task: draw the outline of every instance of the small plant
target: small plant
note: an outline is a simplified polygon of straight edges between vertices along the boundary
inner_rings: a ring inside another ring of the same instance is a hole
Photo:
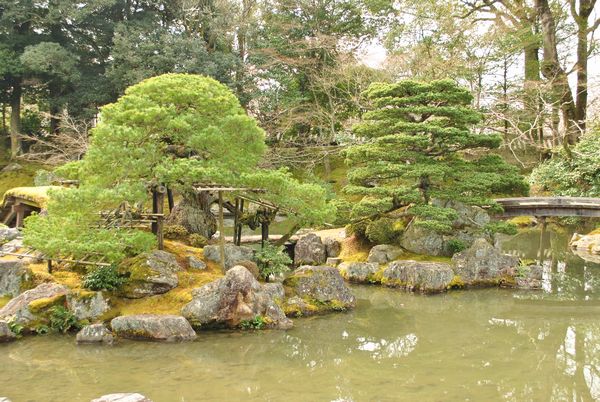
[[[197,233],[193,233],[188,236],[188,242],[190,246],[198,248],[202,248],[206,246],[208,242],[207,238]]]
[[[120,276],[116,268],[115,266],[104,266],[96,268],[85,276],[82,284],[85,288],[96,291],[103,290],[112,291],[117,289],[124,284],[127,278]]]
[[[518,278],[526,278],[529,274],[531,270],[529,266],[523,265],[518,265],[516,269],[516,275],[514,275]]]
[[[15,316],[8,321],[9,330],[10,329],[15,335],[19,336],[21,335],[24,328],[25,327],[17,322]]]
[[[37,326],[36,326],[34,330],[35,331],[37,335],[44,335],[49,333],[50,332],[50,328],[47,325],[41,324]]]
[[[457,239],[449,239],[447,243],[448,250],[453,254],[458,253],[466,249],[467,247],[463,240]]]
[[[52,330],[59,332],[65,333],[72,329],[79,329],[80,325],[77,319],[74,314],[63,306],[55,306],[50,309],[49,325]]]
[[[278,247],[268,244],[256,253],[256,259],[259,270],[260,276],[266,280],[268,280],[269,276],[285,273],[289,270],[289,266],[292,262],[291,258],[283,251],[283,247]]]
[[[260,315],[256,315],[252,320],[245,320],[241,321],[240,325],[241,329],[246,330],[256,330],[263,329],[266,325],[267,323],[264,317]]]
[[[369,241],[375,244],[391,244],[397,241],[397,240],[404,230],[404,223],[391,218],[383,217],[368,223],[366,227],[365,234]]]

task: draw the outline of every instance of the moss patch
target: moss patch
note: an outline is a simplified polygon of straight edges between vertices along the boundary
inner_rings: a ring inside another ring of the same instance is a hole
[[[339,257],[345,262],[363,262],[367,261],[368,256],[370,248],[368,244],[361,242],[356,236],[352,236],[341,241],[341,251]]]
[[[460,289],[465,287],[465,284],[461,277],[459,275],[455,275],[450,282],[447,287],[449,289]]]
[[[56,186],[40,186],[38,187],[14,187],[9,189],[4,192],[3,200],[10,196],[22,198],[31,202],[44,209],[49,199],[48,191],[52,189],[59,189],[62,187]]]
[[[0,308],[4,307],[12,298],[11,296],[0,296]]]
[[[508,223],[510,223],[520,228],[527,227],[535,226],[537,222],[535,218],[532,216],[519,216],[508,220]]]
[[[0,173],[0,196],[3,197],[7,190],[18,187],[33,186],[34,182],[35,173],[39,170],[43,168],[43,165],[37,164],[27,163],[20,161],[17,163],[23,167],[21,169],[9,172],[4,172]],[[10,163],[3,158],[0,158],[0,164],[4,165]]]
[[[31,301],[28,306],[30,312],[36,315],[46,311],[54,306],[64,306],[66,302],[66,295],[58,295],[53,297],[43,298]]]

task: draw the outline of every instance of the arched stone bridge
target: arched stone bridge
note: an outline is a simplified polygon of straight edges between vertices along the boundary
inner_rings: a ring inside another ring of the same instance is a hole
[[[503,207],[504,212],[497,216],[501,217],[531,216],[542,217],[574,216],[587,217],[600,217],[600,198],[580,197],[522,197],[518,198],[504,198],[494,200]]]

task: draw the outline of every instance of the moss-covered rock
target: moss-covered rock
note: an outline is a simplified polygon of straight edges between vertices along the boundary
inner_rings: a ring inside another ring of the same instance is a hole
[[[75,316],[78,320],[84,320],[95,321],[101,318],[111,309],[107,299],[104,296],[102,292],[97,292],[85,291],[81,291],[73,292],[67,295],[67,305],[70,311],[72,311]]]
[[[33,289],[24,292],[14,298],[0,310],[0,319],[11,321],[29,329],[34,329],[39,323],[46,324],[48,321],[48,313],[51,308],[55,306],[64,305],[66,301],[67,287],[54,283],[44,283]]]
[[[188,322],[184,317],[173,315],[140,314],[142,315],[121,316],[116,318],[111,321],[111,329],[120,337],[137,340],[165,341],[169,342],[180,341],[190,341],[196,339],[196,334]]]
[[[165,251],[155,250],[124,261],[118,268],[119,274],[127,277],[127,281],[118,292],[119,295],[127,298],[140,298],[167,292],[178,285],[178,279],[177,272],[182,269],[174,255]]]
[[[375,263],[349,262],[348,263],[344,262],[345,263],[340,264],[337,268],[344,279],[351,282],[362,283],[373,283],[375,274],[380,270],[379,264]]]
[[[421,262],[409,260],[393,261],[383,272],[381,283],[387,286],[396,287],[401,287],[411,291],[419,291],[425,293],[438,293],[447,290],[454,276],[452,268],[449,264],[433,262]]]
[[[302,266],[286,279],[283,284],[286,288],[286,295],[289,299],[285,302],[284,311],[291,315],[295,315],[297,309],[303,315],[346,310],[355,307],[356,299],[344,282],[342,277],[337,269],[333,267],[323,266]]]

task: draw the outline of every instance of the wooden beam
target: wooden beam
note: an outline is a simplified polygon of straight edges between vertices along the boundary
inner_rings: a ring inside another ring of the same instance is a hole
[[[164,250],[164,237],[163,233],[164,217],[163,211],[164,207],[164,198],[167,191],[166,186],[156,186],[154,190],[155,197],[152,198],[156,200],[156,210],[152,212],[157,213],[156,220],[156,227],[157,245],[159,250]]]

